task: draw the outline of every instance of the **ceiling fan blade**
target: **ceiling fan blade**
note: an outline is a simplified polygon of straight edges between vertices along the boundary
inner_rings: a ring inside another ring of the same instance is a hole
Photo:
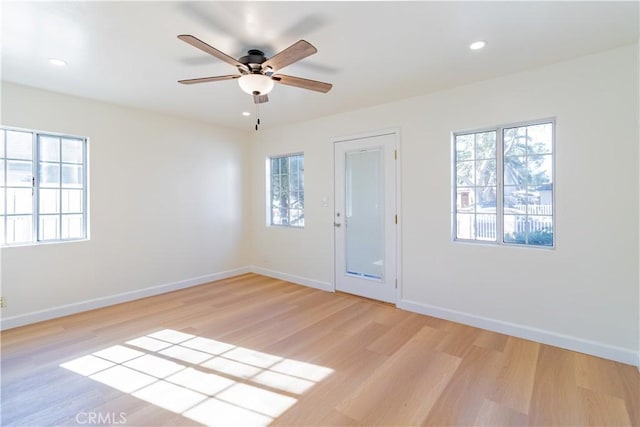
[[[254,103],[257,104],[265,103],[269,101],[268,96],[266,95],[255,95],[253,96],[254,100]]]
[[[191,35],[178,35],[177,37],[181,40],[211,55],[227,63],[236,67],[241,70],[248,72],[250,71],[248,67],[230,56],[213,47],[199,39]]]
[[[332,88],[332,84],[327,83],[314,80],[307,79],[286,75],[279,74],[272,76],[272,80],[279,83],[300,88],[311,90],[319,92],[326,93]]]
[[[182,84],[192,84],[210,82],[221,81],[235,79],[241,77],[240,75],[225,75],[221,76],[217,76],[200,78],[181,80],[177,81]]]
[[[268,67],[272,68],[274,70],[279,70],[285,67],[317,52],[316,48],[305,40],[300,40],[267,60],[262,65],[263,70]]]

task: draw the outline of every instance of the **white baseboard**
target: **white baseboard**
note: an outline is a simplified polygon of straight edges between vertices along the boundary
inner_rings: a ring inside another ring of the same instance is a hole
[[[147,297],[161,294],[231,277],[251,272],[251,269],[247,267],[242,267],[235,269],[206,275],[132,291],[117,294],[83,301],[28,313],[1,319],[0,326],[0,330],[3,330],[69,315]]]
[[[400,300],[396,306],[401,309],[469,325],[496,332],[592,355],[636,366],[640,369],[640,352],[607,344],[522,325],[489,318],[409,300]],[[333,284],[255,266],[249,266],[192,278],[142,289],[74,303],[1,319],[0,330],[3,330],[117,304],[186,288],[251,272],[330,292],[335,292]]]
[[[449,309],[407,300],[401,300],[397,306],[402,309],[452,321],[529,340],[591,355],[623,363],[640,367],[640,352],[607,344],[522,325],[498,320]]]
[[[251,266],[249,271],[262,275],[306,286],[329,292],[335,292],[333,284],[316,280],[267,269],[256,266]]]

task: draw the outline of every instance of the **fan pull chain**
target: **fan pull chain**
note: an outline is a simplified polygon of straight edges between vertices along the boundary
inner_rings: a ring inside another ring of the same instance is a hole
[[[260,113],[259,104],[255,104],[256,106],[256,114],[257,122],[256,120],[255,130],[257,131],[259,130],[260,120]]]

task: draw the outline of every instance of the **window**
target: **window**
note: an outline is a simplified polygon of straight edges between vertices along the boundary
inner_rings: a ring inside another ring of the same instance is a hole
[[[86,172],[87,144],[86,139],[82,138],[6,128],[0,128],[0,245],[11,245],[58,241],[86,239]]]
[[[498,127],[482,131],[454,133],[454,157],[455,181],[453,197],[455,201],[453,229],[454,240],[492,242],[507,244],[550,247],[554,245],[554,190],[553,186],[554,166],[554,120]]]
[[[269,184],[269,225],[277,225],[299,227],[304,227],[304,158],[303,154],[295,154],[285,156],[273,157],[268,160]]]

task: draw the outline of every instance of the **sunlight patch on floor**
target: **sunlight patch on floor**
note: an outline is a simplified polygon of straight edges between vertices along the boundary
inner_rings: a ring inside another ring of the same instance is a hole
[[[162,408],[204,424],[224,426],[234,425],[253,426],[268,425],[297,402],[297,397],[331,374],[333,369],[303,362],[169,329],[165,329],[83,356],[59,365],[62,367]]]

